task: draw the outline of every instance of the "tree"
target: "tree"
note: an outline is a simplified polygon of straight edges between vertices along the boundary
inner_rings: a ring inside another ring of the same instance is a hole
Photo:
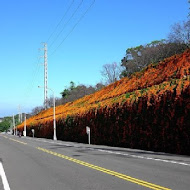
[[[114,63],[108,64],[103,65],[103,67],[101,73],[101,74],[105,80],[106,84],[109,84],[117,81],[117,79],[118,81],[121,73],[122,68],[121,70],[121,66],[119,66],[116,62],[112,62]]]
[[[172,26],[171,31],[168,36],[169,41],[175,43],[187,44],[189,47],[190,43],[190,20],[187,21],[184,21],[180,23],[181,22],[177,23],[176,23]]]
[[[79,85],[75,87],[75,86],[71,88],[71,85],[68,89],[64,89],[64,91],[60,93],[62,94],[61,104],[65,104],[64,103],[73,101],[82,97],[86,95],[88,95],[94,93],[96,91],[94,87],[90,86],[88,87],[84,85],[80,84],[82,85]]]
[[[11,127],[12,121],[12,117],[4,117],[2,122],[0,124],[0,131],[2,132],[6,131]]]
[[[76,87],[74,82],[72,80],[70,83],[70,90],[74,90]]]
[[[152,63],[157,63],[165,59],[166,58],[176,54],[182,53],[186,48],[187,50],[187,45],[182,43],[172,42],[162,39],[164,40],[157,40],[143,46],[143,45],[138,46],[133,48],[128,48],[126,51],[126,55],[121,61],[121,65],[125,67],[125,70],[122,72],[121,77],[125,77],[128,76],[128,77],[135,72],[139,71],[146,67],[147,66]]]
[[[101,83],[97,83],[94,87],[92,86],[86,86],[82,84],[81,84],[77,86],[75,84],[73,81],[71,81],[69,87],[64,89],[60,94],[62,95],[62,98],[55,98],[55,102],[56,106],[66,104],[64,103],[71,102],[78,99],[84,97],[82,96],[88,95],[94,93],[94,92],[99,90],[105,86]],[[30,116],[35,115],[39,113],[44,110],[44,107],[42,106],[36,106],[36,107],[32,109],[31,114]],[[51,97],[47,99],[47,102],[48,108],[53,107],[53,97]],[[15,121],[17,121],[17,116],[15,116]]]
[[[44,111],[44,107],[42,106],[38,106],[34,108],[33,107],[31,114],[31,115],[35,115],[42,111],[43,109]]]
[[[86,86],[82,84],[81,84],[77,86],[76,86],[74,82],[71,81],[69,87],[64,89],[60,94],[62,95],[62,98],[61,99],[57,99],[56,101],[56,105],[61,105],[66,103],[69,102],[76,100],[90,94],[94,93],[94,92],[99,90],[105,86],[101,83],[98,83],[94,86],[96,87],[90,86]]]
[[[72,80],[70,83],[70,87],[66,89],[65,89],[60,93],[62,96],[62,98],[67,98],[70,94],[70,92],[76,88],[75,85],[75,84]]]
[[[100,90],[104,87],[106,86],[101,83],[97,83],[95,86],[95,90],[98,91]]]

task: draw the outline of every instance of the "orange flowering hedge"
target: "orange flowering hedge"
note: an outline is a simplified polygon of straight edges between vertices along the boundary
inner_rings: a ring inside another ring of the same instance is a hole
[[[91,141],[95,144],[103,144],[151,150],[185,154],[190,154],[190,150],[187,148],[190,144],[190,67],[190,49],[182,54],[171,57],[158,64],[152,64],[140,72],[136,73],[129,78],[125,78],[112,84],[97,92],[61,106],[56,106],[56,113],[57,135],[58,139],[81,142],[87,142],[87,136],[85,130],[86,126],[91,127]],[[53,109],[51,108],[27,120],[27,134],[31,135],[31,129],[35,127],[35,135],[41,137],[52,138],[53,134]],[[18,129],[23,131],[23,124],[21,124]]]

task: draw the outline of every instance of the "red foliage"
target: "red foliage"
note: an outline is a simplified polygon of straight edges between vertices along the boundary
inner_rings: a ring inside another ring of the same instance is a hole
[[[112,84],[97,92],[61,106],[56,107],[56,115],[58,139],[82,142],[87,142],[87,137],[85,131],[85,126],[90,126],[92,131],[92,142],[96,144],[104,144],[161,151],[177,153],[190,154],[190,150],[186,150],[185,145],[190,146],[190,114],[190,101],[189,97],[190,93],[190,49],[182,54],[171,57],[156,65],[150,65],[142,71],[135,74],[129,78],[125,78]],[[53,109],[51,108],[27,120],[27,128],[29,132],[31,128],[36,128],[36,136],[43,137],[52,138],[53,128]],[[21,124],[18,129],[23,131],[23,124]]]

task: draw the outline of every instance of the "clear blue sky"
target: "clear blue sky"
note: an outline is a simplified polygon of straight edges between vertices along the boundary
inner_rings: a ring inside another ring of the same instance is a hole
[[[37,89],[38,84],[43,86],[43,58],[38,62],[38,58],[43,55],[43,51],[38,52],[38,48],[42,48],[41,42],[46,42],[52,33],[54,33],[48,42],[48,86],[54,90],[57,97],[60,97],[60,93],[72,80],[77,84],[94,85],[101,80],[100,70],[104,64],[115,62],[119,62],[124,57],[126,49],[130,47],[148,43],[154,40],[166,38],[170,30],[171,25],[177,22],[182,21],[187,19],[188,11],[188,0],[96,0],[93,5],[80,22],[76,25],[78,21],[94,0],[34,0],[30,1],[22,0],[2,0],[0,3],[0,22],[1,26],[0,33],[0,106],[0,117],[7,116],[18,113],[18,105],[21,105],[23,112],[29,112],[32,108],[43,104],[43,89]],[[63,21],[58,25],[61,19],[65,15]],[[57,48],[62,41],[61,47]],[[51,92],[47,95],[50,96]]]

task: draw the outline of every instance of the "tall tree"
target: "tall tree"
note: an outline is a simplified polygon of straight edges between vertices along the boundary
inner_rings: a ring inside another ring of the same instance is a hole
[[[175,43],[188,44],[186,45],[190,46],[190,20],[186,20],[188,21],[184,21],[180,23],[181,22],[177,23],[176,23],[172,26],[171,31],[168,36],[169,41]]]
[[[60,94],[62,95],[62,98],[67,98],[70,94],[70,92],[76,88],[75,85],[76,84],[72,81],[71,80],[69,88],[64,89]]]
[[[93,93],[98,90],[100,90],[103,86],[104,88],[104,85],[100,83],[98,83],[95,87],[91,86],[86,86],[82,84],[81,84],[77,86],[76,86],[74,82],[71,81],[69,87],[64,89],[60,94],[62,95],[62,98],[56,101],[56,105],[59,105],[76,100],[85,96]]]
[[[182,53],[186,48],[187,50],[187,45],[182,43],[172,42],[162,39],[164,40],[157,40],[143,46],[143,45],[138,46],[133,48],[128,48],[126,51],[126,55],[121,61],[121,65],[125,67],[125,70],[122,72],[121,77],[129,76],[133,73],[141,70],[145,67],[152,63],[157,63],[168,57],[169,57],[175,54]]]
[[[12,117],[4,117],[2,122],[0,124],[0,131],[2,132],[7,131],[11,126],[12,128]],[[18,116],[19,115],[15,116],[15,122],[17,126],[18,123]]]
[[[42,106],[36,106],[36,107],[32,109],[31,115],[35,115],[42,111],[43,109],[44,111],[44,107]]]
[[[122,71],[120,70],[122,70],[121,66],[119,66],[116,62],[112,62],[114,63],[108,64],[103,65],[102,72],[101,70],[101,75],[102,75],[107,85],[108,84],[118,81],[116,80],[119,80],[119,77]]]

